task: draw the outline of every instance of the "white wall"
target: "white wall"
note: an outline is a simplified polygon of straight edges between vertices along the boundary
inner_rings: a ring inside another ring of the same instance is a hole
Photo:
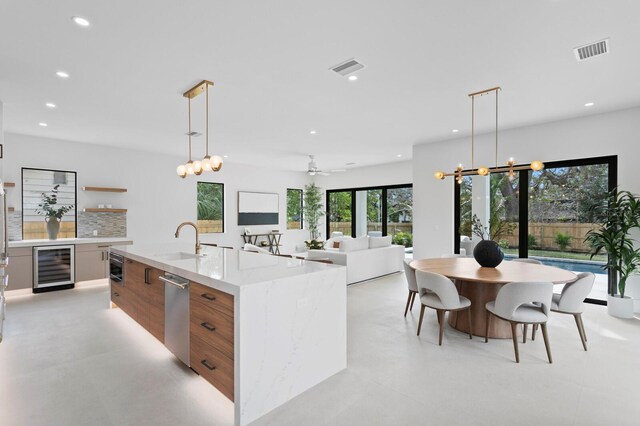
[[[43,168],[76,171],[78,180],[78,208],[95,207],[99,204],[112,204],[114,208],[127,208],[127,235],[137,243],[173,242],[175,229],[182,221],[196,221],[196,181],[211,181],[225,184],[225,234],[203,234],[201,240],[239,248],[242,244],[241,234],[245,228],[237,226],[237,191],[273,192],[280,194],[280,225],[251,227],[253,232],[268,231],[277,228],[284,232],[282,240],[284,252],[293,252],[294,246],[309,238],[306,230],[286,230],[286,188],[303,188],[310,178],[304,173],[278,171],[239,164],[232,159],[226,161],[221,171],[180,179],[175,172],[177,165],[186,159],[167,155],[14,134],[5,134],[4,176],[7,181],[16,182],[16,187],[9,190],[8,205],[21,209],[21,167]],[[128,188],[128,192],[122,194],[87,192],[81,190],[81,186],[107,186]],[[192,230],[184,229],[180,240],[193,240]]]
[[[501,141],[499,162],[504,164],[509,157],[514,157],[518,163],[527,163],[533,160],[551,161],[614,155],[618,155],[618,183],[622,189],[640,193],[640,177],[637,163],[640,158],[640,107],[614,112],[501,131],[500,136]],[[414,214],[414,258],[436,257],[453,251],[453,186],[456,182],[451,178],[441,181],[434,179],[434,172],[438,170],[452,171],[461,161],[466,167],[470,166],[470,153],[469,138],[413,146]],[[476,137],[476,165],[493,165],[493,134]]]
[[[354,168],[344,172],[333,173],[328,176],[315,176],[316,184],[324,190],[332,189],[353,188],[390,185],[411,183],[413,179],[412,169],[413,165],[412,161],[401,161],[374,166]]]

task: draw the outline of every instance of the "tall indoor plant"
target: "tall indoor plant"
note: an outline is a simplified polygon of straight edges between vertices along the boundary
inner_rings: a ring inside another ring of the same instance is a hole
[[[58,199],[59,185],[55,185],[49,194],[45,193],[41,193],[41,202],[35,212],[40,215],[44,215],[48,234],[50,240],[56,240],[57,238],[62,218],[66,213],[73,209],[73,205],[58,205]]]
[[[608,273],[608,311],[611,315],[628,318],[633,317],[633,300],[625,295],[626,283],[628,278],[640,270],[640,249],[636,248],[637,241],[632,237],[632,232],[640,229],[640,198],[628,191],[618,191],[614,188],[603,203],[595,205],[592,210],[597,221],[600,225],[597,229],[590,230],[586,235],[585,242],[591,247],[591,258],[604,251],[608,256],[608,261],[603,267]]]
[[[321,249],[324,244],[318,240],[320,236],[319,224],[320,220],[325,213],[322,202],[322,190],[314,182],[305,186],[304,194],[303,215],[308,229],[310,233],[311,240],[305,242],[308,248],[317,248],[319,244]]]

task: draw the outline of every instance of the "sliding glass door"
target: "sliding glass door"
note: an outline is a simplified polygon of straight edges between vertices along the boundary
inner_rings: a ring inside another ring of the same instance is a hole
[[[598,227],[592,211],[593,206],[602,204],[606,199],[609,188],[609,165],[606,163],[569,166],[547,167],[540,171],[529,171],[528,230],[528,256],[538,259],[545,264],[578,272],[593,272],[596,276],[596,282],[593,290],[589,297],[598,300],[606,300],[607,292],[607,276],[602,267],[606,262],[606,255],[590,256],[590,248],[584,242],[587,232]]]
[[[394,244],[403,245],[408,248],[412,247],[412,186],[410,184],[367,188],[361,188],[334,190],[327,191],[327,236],[331,237],[333,232],[341,232],[347,236],[381,236],[392,235]]]
[[[600,203],[607,197],[607,193],[617,186],[617,156],[553,162],[547,162],[541,171],[522,170],[510,178],[506,173],[492,173],[489,178],[477,176],[467,176],[460,185],[455,185],[456,214],[455,247],[459,253],[461,238],[469,237],[474,241],[479,238],[471,236],[471,222],[474,215],[491,228],[491,237],[501,245],[507,258],[533,258],[545,264],[577,272],[587,271],[596,274],[596,283],[588,300],[597,303],[602,303],[606,300],[607,288],[607,276],[602,267],[606,261],[606,255],[591,257],[589,247],[583,242],[587,232],[597,227],[591,211],[592,206]]]
[[[351,191],[336,191],[327,194],[327,215],[328,219],[327,224],[327,234],[328,238],[333,232],[340,232],[346,236],[352,236],[352,215],[354,210],[353,205],[354,198]]]
[[[386,217],[386,235],[392,235],[394,243],[402,245],[408,248],[413,246],[413,231],[412,214],[413,210],[412,205],[413,198],[412,187],[402,187],[398,188],[391,188],[387,190],[386,199],[387,210]]]

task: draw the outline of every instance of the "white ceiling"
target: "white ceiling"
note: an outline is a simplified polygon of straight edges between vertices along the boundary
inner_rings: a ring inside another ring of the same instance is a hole
[[[202,79],[212,79],[212,151],[229,155],[228,161],[265,165],[288,170],[306,170],[307,154],[316,154],[320,169],[343,168],[348,161],[361,166],[410,158],[412,144],[452,138],[452,128],[461,129],[457,136],[468,134],[470,127],[470,102],[465,94],[501,84],[501,127],[506,128],[640,105],[640,58],[638,54],[640,2],[630,0],[448,1],[405,0],[392,2],[361,0],[307,2],[296,0],[257,1],[59,0],[1,0],[0,5],[0,98],[5,104],[5,131],[186,155],[187,107],[181,93]],[[571,48],[610,36],[612,54],[577,64]],[[353,56],[367,65],[355,83],[333,74],[328,68]],[[483,97],[478,104],[478,130],[489,131],[493,125],[493,102]],[[194,100],[194,127],[202,132],[203,96]],[[89,29],[78,28],[69,18],[81,14],[93,23]],[[203,155],[204,138],[194,139],[198,156]],[[66,70],[72,77],[64,81],[54,75],[57,70]],[[53,101],[59,107],[50,111],[44,103]],[[589,100],[596,103],[591,109],[583,106]]]

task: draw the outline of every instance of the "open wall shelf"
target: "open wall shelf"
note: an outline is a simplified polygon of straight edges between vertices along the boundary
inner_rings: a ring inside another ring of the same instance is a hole
[[[104,187],[85,186],[81,189],[85,191],[106,192],[113,192],[120,193],[127,192],[126,188],[105,187]]]
[[[4,182],[4,187],[7,188],[11,188],[16,186],[17,185],[13,182]]]

